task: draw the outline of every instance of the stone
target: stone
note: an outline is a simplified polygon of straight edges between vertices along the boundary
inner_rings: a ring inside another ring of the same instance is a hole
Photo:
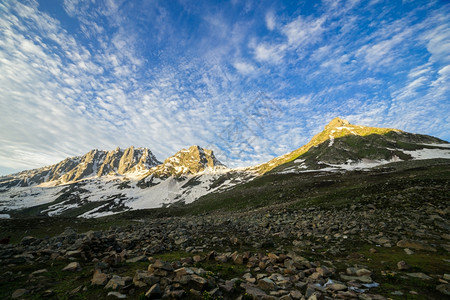
[[[157,296],[161,295],[161,289],[159,284],[157,283],[151,286],[151,287],[145,294],[146,297],[151,299],[154,298],[159,297]]]
[[[82,251],[80,250],[73,250],[71,251],[67,251],[65,254],[66,257],[81,257],[82,255],[81,256]]]
[[[187,275],[191,275],[194,274],[194,271],[191,269],[187,267],[183,267],[181,268],[180,268],[174,271],[176,275],[176,277]]]
[[[102,271],[98,269],[94,271],[93,279],[92,277],[91,282],[91,284],[94,285],[105,285],[108,281],[108,275],[104,273],[100,272]]]
[[[47,290],[46,290],[40,295],[44,298],[48,298],[51,297],[55,295],[55,292],[53,290],[49,289]]]
[[[356,275],[356,273],[357,269],[353,267],[350,267],[346,269],[346,274],[349,275]]]
[[[11,297],[12,299],[16,299],[21,297],[25,295],[28,291],[25,289],[19,289],[15,291],[14,291]]]
[[[234,282],[230,280],[227,280],[226,279],[225,284],[219,284],[219,286],[220,290],[221,290],[226,293],[231,293],[234,289]]]
[[[364,283],[372,283],[372,280],[370,276],[356,276],[340,275],[341,278],[346,281],[358,281]]]
[[[416,250],[420,250],[427,251],[436,252],[437,250],[433,247],[426,244],[422,242],[409,240],[400,240],[397,244],[398,247],[405,248],[411,248]]]
[[[142,256],[139,256],[132,258],[126,260],[127,263],[131,263],[144,262],[148,260],[146,256],[144,255],[140,255]]]
[[[450,281],[450,274],[444,274],[443,276],[444,280]]]
[[[137,270],[133,278],[133,284],[138,287],[144,287],[148,285],[151,286],[159,281],[159,278],[155,276],[151,273],[147,271],[145,271]]]
[[[70,295],[75,295],[81,292],[84,287],[83,285],[80,285],[69,292]]]
[[[310,297],[308,297],[308,300],[321,300],[325,299],[323,294],[321,292],[315,291],[315,293],[314,291]]]
[[[372,274],[373,273],[369,270],[363,268],[361,269],[357,269],[356,272],[356,276],[371,276]]]
[[[76,231],[74,230],[70,227],[66,227],[65,231],[59,235],[62,237],[72,236],[72,237],[77,235]]]
[[[404,251],[407,255],[411,255],[414,254],[414,251],[413,251],[408,248],[405,248],[403,249]]]
[[[394,291],[390,293],[393,295],[398,296],[402,296],[405,294],[403,292],[399,291]]]
[[[150,266],[155,269],[161,269],[167,271],[173,271],[173,268],[171,264],[167,262],[165,262],[161,260],[157,260],[152,264]]]
[[[240,265],[244,263],[244,259],[243,255],[239,254],[236,252],[234,252],[231,256],[232,259],[235,264],[239,264]]]
[[[398,271],[399,270],[406,270],[410,269],[410,266],[404,261],[399,261],[397,264]]]
[[[226,263],[228,261],[228,257],[225,255],[218,255],[214,257],[215,261],[222,263]]]
[[[315,272],[308,277],[313,280],[319,280],[317,279],[322,278],[322,274],[318,272]]]
[[[274,281],[266,277],[258,281],[258,286],[262,289],[266,291],[272,291],[277,289],[277,286]]]
[[[316,267],[316,272],[317,272],[324,277],[327,277],[331,275],[332,273],[326,266],[322,266],[317,268]]]
[[[44,273],[48,272],[48,270],[46,269],[41,269],[36,271],[35,271],[30,274],[30,276],[34,276]]]
[[[199,291],[203,291],[207,287],[208,283],[208,281],[204,278],[194,274],[195,275],[190,275],[190,277],[188,283],[189,287]]]
[[[335,283],[331,284],[330,284],[325,287],[328,289],[330,289],[334,291],[343,291],[347,289],[347,286],[343,284]]]
[[[127,298],[127,296],[118,292],[110,292],[106,295],[108,296],[112,296],[115,297],[119,299],[123,299]]]
[[[125,286],[129,280],[130,282],[132,278],[128,277],[121,277],[117,275],[113,275],[111,279],[110,279],[105,287],[105,289],[113,289],[115,290]]]
[[[81,271],[82,269],[79,263],[77,262],[71,262],[73,263],[69,263],[65,268],[64,266],[63,271],[69,271],[73,272],[77,271]]]
[[[423,273],[419,272],[417,273],[406,273],[406,275],[411,277],[420,279],[425,280],[430,280],[433,278]]]
[[[437,286],[436,285],[436,290],[445,295],[446,295],[450,296],[450,284],[441,284]]]
[[[183,290],[175,290],[173,291],[168,291],[164,293],[163,298],[164,299],[183,299],[185,295],[185,291]]]
[[[244,283],[240,285],[242,286],[241,287],[246,290],[245,291],[248,295],[254,299],[258,299],[267,296],[267,294],[262,290],[252,285],[247,283]]]
[[[301,292],[297,290],[292,290],[290,293],[291,298],[295,300],[299,300],[303,298],[303,296]]]

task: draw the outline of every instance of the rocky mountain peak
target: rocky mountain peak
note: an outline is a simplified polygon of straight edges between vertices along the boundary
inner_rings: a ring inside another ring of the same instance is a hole
[[[10,187],[15,186],[27,186],[41,184],[47,182],[53,182],[55,185],[79,181],[87,178],[104,176],[105,175],[123,175],[127,173],[144,171],[161,164],[148,148],[136,148],[132,146],[123,150],[118,147],[114,150],[106,151],[94,149],[82,156],[67,158],[57,164],[37,169],[25,171],[8,176],[4,176],[0,182],[0,186]]]
[[[195,174],[203,171],[208,168],[212,169],[219,168],[226,168],[214,155],[213,150],[205,149],[199,146],[195,145],[187,149],[183,149],[179,151],[172,156],[166,159],[163,164],[154,168],[151,173],[154,173],[160,176],[169,176],[174,175],[176,176],[188,174]]]
[[[342,119],[338,117],[336,117],[325,126],[325,129],[329,129],[338,127],[342,127],[351,124],[346,120]]]

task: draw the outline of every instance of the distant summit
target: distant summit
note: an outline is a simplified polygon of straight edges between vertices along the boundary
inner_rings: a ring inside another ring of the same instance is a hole
[[[431,136],[417,134],[407,133],[397,129],[373,127],[351,124],[346,120],[337,117],[332,120],[325,126],[323,131],[317,134],[305,145],[289,153],[273,159],[266,163],[255,167],[256,171],[262,174],[273,170],[277,172],[299,168],[308,170],[326,168],[333,164],[345,164],[349,165],[367,161],[374,163],[383,161],[388,162],[394,160],[407,160],[414,159],[413,154],[407,151],[431,148],[437,148],[432,144],[448,144],[447,142]]]
[[[328,129],[344,126],[349,125],[351,124],[346,120],[344,120],[338,117],[336,117],[326,125],[325,130]]]
[[[7,176],[0,177],[0,186],[4,187],[21,186],[28,186],[51,182],[55,185],[63,184],[73,182],[92,177],[98,177],[108,175],[122,175],[133,172],[137,172],[147,170],[157,165],[161,164],[148,148],[135,148],[132,146],[124,150],[119,147],[114,150],[108,151],[99,150],[95,149],[90,151],[83,156],[68,158],[57,164],[37,169],[25,171]]]
[[[166,159],[163,164],[162,164],[148,171],[149,175],[153,174],[159,177],[177,176],[200,173],[206,170],[222,169],[226,168],[214,155],[213,151],[195,145],[190,147],[187,149],[182,149],[172,156]]]

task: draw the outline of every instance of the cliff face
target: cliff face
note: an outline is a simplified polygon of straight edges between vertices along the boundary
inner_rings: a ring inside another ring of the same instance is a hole
[[[56,181],[57,184],[62,184],[70,182],[78,181],[85,178],[99,176],[110,175],[123,175],[130,172],[147,170],[157,165],[161,164],[148,148],[134,148],[133,146],[124,150],[117,148],[111,151],[93,150],[82,156],[78,157],[68,158],[57,164],[38,169],[26,171],[0,178],[0,186],[4,187],[21,186],[28,186],[52,181]]]
[[[213,151],[196,146],[192,146],[187,149],[183,149],[179,151],[174,155],[166,159],[164,163],[150,170],[149,173],[154,174],[159,177],[178,176],[192,174],[196,174],[207,169],[215,169],[226,168],[214,155]]]

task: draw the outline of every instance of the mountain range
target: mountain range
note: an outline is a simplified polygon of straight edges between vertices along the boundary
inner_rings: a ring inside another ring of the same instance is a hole
[[[190,204],[206,194],[220,193],[251,181],[262,176],[296,173],[315,173],[346,172],[356,170],[369,170],[393,164],[400,164],[416,160],[450,159],[450,144],[437,138],[425,135],[409,133],[397,129],[370,127],[352,124],[336,117],[305,145],[291,152],[259,165],[245,168],[231,169],[222,164],[214,155],[213,151],[196,146],[183,149],[161,162],[146,148],[137,148],[117,149],[110,151],[92,150],[83,156],[68,158],[54,165],[0,177],[0,209],[5,217],[31,215],[98,217],[130,210],[164,207],[180,204]]]

